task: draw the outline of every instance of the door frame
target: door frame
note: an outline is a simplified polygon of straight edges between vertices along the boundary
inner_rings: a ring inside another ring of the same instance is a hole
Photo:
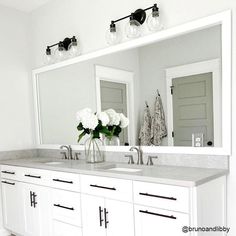
[[[96,93],[97,112],[101,112],[101,98],[100,85],[101,81],[105,81],[112,82],[121,83],[126,85],[127,108],[127,116],[130,121],[128,128],[128,140],[129,144],[133,144],[135,143],[135,139],[134,118],[135,118],[133,114],[134,114],[134,72],[132,72],[125,70],[114,68],[109,67],[105,66],[95,65]],[[106,78],[107,74],[112,74],[114,78]]]
[[[206,73],[212,73],[212,77],[213,99],[213,119],[214,141],[214,147],[221,147],[222,128],[221,123],[222,125],[221,109],[222,111],[221,96],[221,78],[220,59],[214,59],[212,60],[202,61],[200,62],[173,67],[166,69],[166,80],[167,102],[167,116],[168,130],[168,134],[171,134],[173,130],[173,104],[172,95],[170,91],[172,85],[173,79],[188,76]],[[168,145],[173,146],[174,144],[174,139],[172,135],[168,135]]]

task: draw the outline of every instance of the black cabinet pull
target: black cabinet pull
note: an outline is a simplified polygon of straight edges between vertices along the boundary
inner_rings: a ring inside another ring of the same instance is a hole
[[[139,193],[139,195],[147,196],[150,197],[154,197],[164,199],[176,201],[177,199],[178,198],[171,197],[167,197],[159,195],[155,195],[146,193]]]
[[[100,220],[99,224],[100,222],[100,227],[102,227],[102,222],[105,220],[102,219],[102,215],[103,211],[100,205],[99,207],[99,222]]]
[[[15,175],[15,172],[5,171],[0,171],[3,173],[8,174]]]
[[[107,220],[108,212],[106,208],[104,208],[104,213],[105,219],[104,217],[105,223],[105,228],[107,228],[109,221]]]
[[[66,183],[71,184],[73,184],[73,181],[69,181],[58,179],[53,179],[53,181],[58,182]]]
[[[32,208],[33,206],[33,194],[31,190],[30,192],[30,204]]]
[[[35,209],[37,204],[38,204],[36,200],[37,195],[36,194],[34,191],[33,196],[33,206]]]
[[[73,211],[75,209],[73,207],[69,207],[63,206],[59,204],[54,204],[55,207],[57,207],[69,210]]]
[[[152,212],[145,210],[147,211],[139,210],[140,214],[141,213],[152,215],[163,217],[173,219],[178,219],[172,215],[171,216],[157,213]]]
[[[37,178],[40,179],[42,177],[40,176],[36,176],[28,174],[26,174],[25,177]]]
[[[116,188],[112,187],[108,187],[97,185],[90,184],[91,187],[100,188],[110,190],[116,191]]]
[[[1,182],[9,185],[15,185],[15,183],[7,182],[8,181],[3,181]]]

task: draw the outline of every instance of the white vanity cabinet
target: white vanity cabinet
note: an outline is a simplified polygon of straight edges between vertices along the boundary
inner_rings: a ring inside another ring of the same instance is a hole
[[[83,236],[89,236],[93,235],[104,236],[134,236],[134,217],[133,213],[132,192],[132,181],[110,178],[94,176],[81,175],[81,185],[82,197],[81,201],[82,207]]]
[[[23,235],[24,231],[24,217],[22,216],[23,208],[23,203],[22,205],[23,200],[22,191],[22,187],[21,183],[13,180],[5,179],[1,179],[2,200],[3,212],[3,219],[5,227],[9,230],[13,232],[16,232],[22,235]]]
[[[50,218],[51,211],[50,210],[51,205],[50,202],[50,193],[48,188],[46,187],[34,185],[35,184],[22,183],[21,185],[21,189],[23,197],[23,214],[25,219],[24,236],[50,236],[51,229]]]
[[[180,181],[175,185],[171,184],[173,181],[161,179],[162,183],[149,182],[92,175],[92,171],[87,174],[77,174],[20,167],[2,166],[1,171],[1,181],[4,225],[10,232],[19,236],[90,236],[94,235],[101,236],[154,236],[158,235],[165,236],[200,236],[202,233],[182,233],[183,226],[204,227],[226,226],[226,214],[225,210],[226,202],[226,176],[221,175],[203,182],[196,186],[192,183]],[[223,232],[217,232],[214,236],[223,236]]]

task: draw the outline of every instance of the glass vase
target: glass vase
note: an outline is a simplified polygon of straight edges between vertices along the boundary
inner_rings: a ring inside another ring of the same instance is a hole
[[[105,158],[105,154],[104,145],[102,140],[98,138],[94,138],[91,136],[87,141],[86,139],[85,146],[85,157],[87,162],[90,163],[95,163],[104,162]]]
[[[120,146],[120,140],[118,136],[113,136],[112,138],[108,138],[106,137],[104,141],[105,146]]]

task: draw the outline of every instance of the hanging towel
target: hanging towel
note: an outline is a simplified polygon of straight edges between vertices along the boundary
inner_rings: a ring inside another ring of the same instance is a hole
[[[154,114],[152,118],[151,131],[151,141],[154,146],[160,146],[163,138],[167,136],[167,129],[165,119],[164,108],[163,110],[162,100],[159,94],[158,94],[155,101],[154,110]]]
[[[145,107],[144,114],[143,125],[141,127],[139,137],[140,145],[143,146],[150,146],[151,144],[151,122],[152,122],[150,110],[147,104],[146,105],[146,109]]]

